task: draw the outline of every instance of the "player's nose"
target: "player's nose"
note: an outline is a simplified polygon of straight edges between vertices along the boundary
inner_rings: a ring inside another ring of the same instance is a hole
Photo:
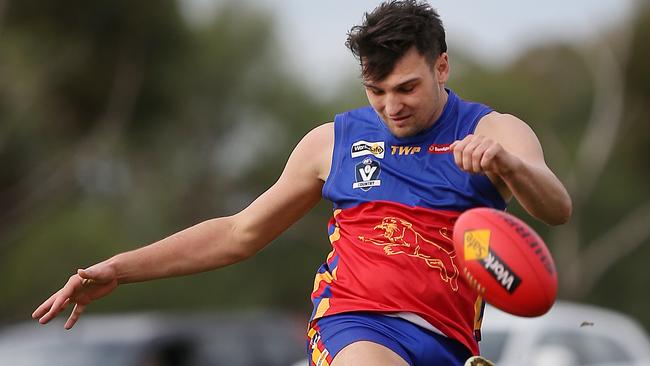
[[[385,110],[386,114],[390,117],[399,115],[402,110],[404,106],[402,101],[400,97],[394,94],[387,94],[385,101]]]

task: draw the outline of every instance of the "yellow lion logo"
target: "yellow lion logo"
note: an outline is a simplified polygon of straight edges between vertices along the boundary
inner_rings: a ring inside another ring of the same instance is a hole
[[[456,255],[454,250],[449,251],[445,249],[440,245],[432,241],[426,239],[414,229],[412,224],[405,220],[394,217],[385,217],[380,224],[372,228],[375,230],[382,230],[383,232],[379,237],[369,238],[362,236],[358,236],[359,240],[377,245],[382,246],[386,255],[393,255],[404,254],[413,257],[422,259],[428,266],[439,270],[441,279],[449,284],[453,291],[458,291],[458,285],[457,280],[459,275],[459,271],[454,262]],[[446,228],[442,228],[439,233],[445,238],[450,239]]]

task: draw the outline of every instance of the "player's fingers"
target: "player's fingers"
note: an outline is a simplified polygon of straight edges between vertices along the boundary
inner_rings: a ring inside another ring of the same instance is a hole
[[[69,279],[65,286],[55,294],[54,300],[48,312],[39,320],[42,324],[46,323],[57,315],[66,308],[70,300],[81,285],[80,279],[76,275],[72,275]]]
[[[67,320],[64,326],[64,328],[68,330],[72,328],[75,324],[87,306],[79,303],[76,303],[71,314]]]
[[[82,277],[81,282],[82,287],[87,288],[97,284],[97,281],[94,279],[87,278],[83,278]]]
[[[485,156],[486,152],[490,150],[493,145],[493,141],[487,139],[483,139],[473,151],[471,160],[472,164],[471,168],[473,173],[480,173],[485,171],[484,161],[486,163],[486,158]]]
[[[52,295],[45,301],[33,312],[32,317],[33,319],[37,319],[43,316],[51,307],[58,293],[56,293]]]
[[[113,268],[109,265],[104,262],[101,262],[89,267],[85,269],[79,269],[76,274],[82,279],[90,280],[91,281],[86,281],[83,283],[87,285],[89,284],[93,285],[98,284],[106,284],[111,282],[115,280],[115,273]]]
[[[70,301],[69,299],[65,299],[62,304],[55,308],[54,305],[49,309],[49,311],[40,318],[39,321],[40,324],[46,324],[54,318],[67,307]],[[56,305],[56,300],[55,303]]]
[[[68,305],[70,301],[70,298],[60,296],[55,299],[55,301],[52,306],[48,312],[45,316],[47,320],[45,321],[47,322],[58,315],[60,313],[65,310]]]
[[[483,154],[485,151],[485,147],[482,145],[477,145],[473,150],[471,154],[471,158],[469,160],[469,170],[473,173],[477,173],[481,172],[481,162]]]
[[[484,152],[480,162],[480,166],[483,171],[491,171],[494,169],[494,165],[495,157],[499,151],[499,147],[495,145],[492,145]]]
[[[454,155],[454,159],[455,163],[459,168],[463,169],[463,153],[466,145],[471,141],[472,135],[468,135],[462,140],[458,140],[453,143],[450,147]]]
[[[64,289],[60,290],[55,299],[50,309],[50,312],[55,311],[60,312],[60,309],[64,308],[67,304],[66,303],[72,296],[72,291],[69,291],[65,289],[67,288],[62,288]]]
[[[483,140],[481,136],[474,136],[467,144],[464,148],[462,154],[462,165],[463,169],[467,171],[476,172],[473,167],[476,165],[475,160],[480,159],[481,151],[477,151],[477,149],[480,145]]]
[[[104,278],[108,276],[99,269],[94,268],[95,266],[84,269],[78,269],[77,273],[82,280],[82,284],[87,285],[104,282],[111,279]]]
[[[451,146],[450,144],[450,151],[452,152],[454,159],[455,164],[460,167],[460,163],[462,160],[462,153],[460,148],[458,148],[458,147],[461,142],[461,141],[456,140]]]

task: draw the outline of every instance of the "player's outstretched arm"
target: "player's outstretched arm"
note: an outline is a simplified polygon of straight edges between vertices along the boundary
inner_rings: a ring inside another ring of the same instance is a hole
[[[305,214],[320,200],[323,183],[329,173],[333,141],[333,128],[331,123],[317,127],[305,136],[293,151],[278,181],[246,208],[236,215],[208,220],[144,247],[117,255],[105,261],[96,264],[71,276],[63,287],[37,308],[31,316],[42,324],[46,324],[70,305],[75,306],[65,325],[70,330],[89,303],[109,294],[120,284],[191,274],[219,268],[248,258],[259,251]]]
[[[531,215],[551,226],[566,223],[571,216],[572,206],[570,197],[564,186],[546,164],[540,143],[533,131],[526,123],[511,115],[493,112],[481,119],[474,134],[452,144],[455,162],[461,169],[469,172],[486,174],[499,190],[506,200],[514,196]]]

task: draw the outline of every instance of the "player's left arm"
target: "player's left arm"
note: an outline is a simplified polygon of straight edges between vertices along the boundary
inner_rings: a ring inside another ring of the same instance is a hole
[[[493,112],[480,119],[474,133],[452,144],[455,162],[462,170],[473,173],[485,173],[507,201],[514,196],[532,216],[550,225],[559,225],[567,222],[571,216],[572,206],[571,199],[565,187],[546,164],[540,142],[531,128],[524,122],[515,116]]]

